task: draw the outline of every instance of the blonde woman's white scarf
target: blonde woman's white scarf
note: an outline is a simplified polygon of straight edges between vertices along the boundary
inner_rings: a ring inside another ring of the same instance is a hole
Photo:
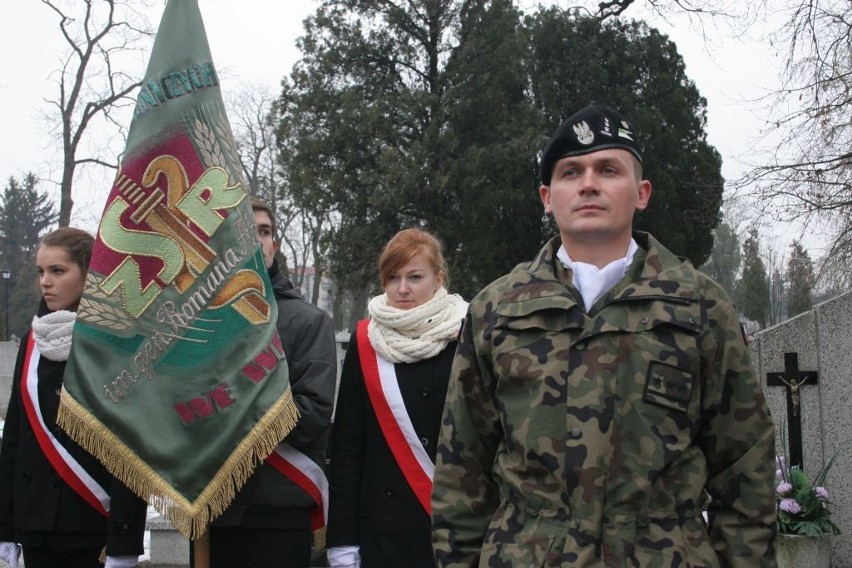
[[[40,317],[34,317],[32,323],[32,335],[41,355],[52,361],[66,361],[69,355],[71,344],[73,326],[76,318],[76,312],[64,310],[59,310]]]
[[[385,359],[393,363],[410,363],[430,358],[441,352],[449,342],[457,338],[468,304],[458,295],[449,293],[442,286],[428,302],[407,310],[395,308],[389,305],[386,293],[375,297],[368,304],[368,311],[371,318],[368,327],[368,337],[376,352]]]

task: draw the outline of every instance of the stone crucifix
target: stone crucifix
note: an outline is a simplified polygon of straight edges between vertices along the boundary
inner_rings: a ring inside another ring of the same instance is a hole
[[[784,354],[784,373],[767,373],[767,386],[784,386],[786,391],[787,419],[787,425],[790,465],[798,465],[803,468],[801,420],[801,405],[800,390],[804,384],[815,385],[818,381],[818,373],[814,371],[800,371],[798,367],[798,357],[796,352],[789,352]]]

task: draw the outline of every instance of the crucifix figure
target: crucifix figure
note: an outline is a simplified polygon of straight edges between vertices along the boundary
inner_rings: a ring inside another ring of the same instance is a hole
[[[799,371],[797,353],[784,353],[785,367],[784,373],[767,373],[767,386],[784,386],[786,391],[787,413],[787,423],[790,465],[798,465],[803,468],[800,402],[800,388],[806,383],[813,385],[818,382],[818,373],[814,371]]]

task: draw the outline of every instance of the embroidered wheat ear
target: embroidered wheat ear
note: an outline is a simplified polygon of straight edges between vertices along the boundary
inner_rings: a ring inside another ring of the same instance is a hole
[[[103,280],[90,272],[87,276],[86,288],[77,311],[77,318],[84,320],[91,324],[115,330],[124,330],[129,328],[133,325],[133,321],[123,309],[118,309],[108,302],[109,296],[98,287]]]
[[[240,162],[227,119],[221,108],[220,108],[211,122],[215,131],[219,134],[219,139],[223,141],[222,145],[224,152],[231,163],[235,167],[235,171],[240,171]]]
[[[211,128],[200,119],[196,118],[193,122],[193,138],[204,160],[205,164],[226,168],[226,161],[216,137]]]

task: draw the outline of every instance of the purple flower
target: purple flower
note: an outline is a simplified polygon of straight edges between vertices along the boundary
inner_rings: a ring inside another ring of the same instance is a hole
[[[792,484],[786,482],[782,482],[777,485],[776,491],[778,495],[783,495],[791,491],[793,488]]]
[[[788,513],[793,515],[798,514],[801,510],[800,506],[794,499],[786,498],[781,500],[779,507],[780,510]]]
[[[779,467],[783,469],[786,463],[786,461],[783,455],[776,455],[776,462]]]
[[[775,476],[776,480],[780,480],[784,479],[784,473],[782,469],[777,469],[775,472]]]
[[[823,487],[816,487],[815,489],[815,493],[817,498],[823,501],[827,501],[829,497],[829,494],[827,489]]]

